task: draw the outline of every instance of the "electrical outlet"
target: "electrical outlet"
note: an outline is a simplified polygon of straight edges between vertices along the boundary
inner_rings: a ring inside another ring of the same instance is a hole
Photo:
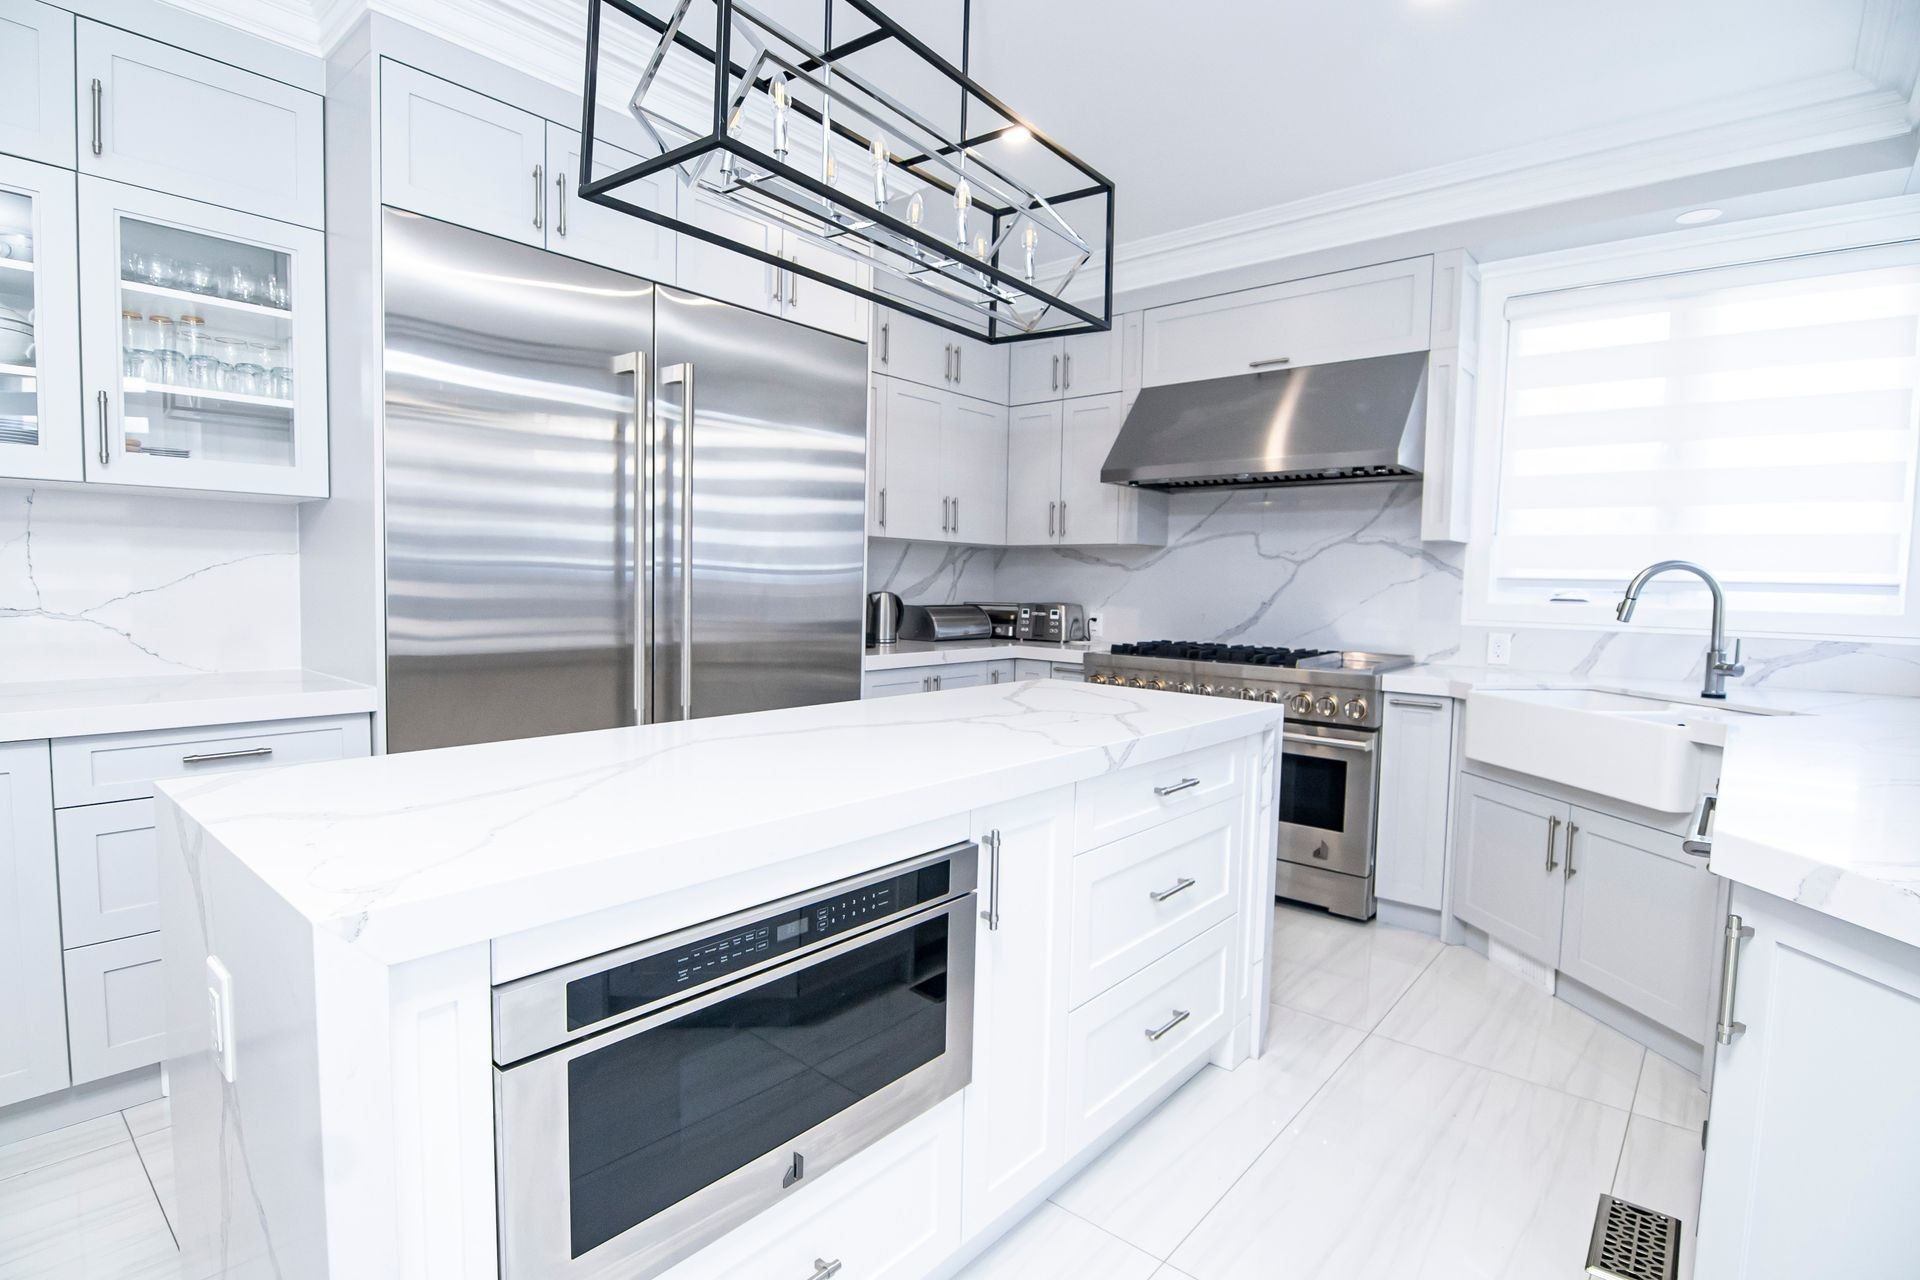
[[[209,956],[206,962],[208,1009],[211,1045],[222,1076],[227,1083],[234,1083],[236,1071],[236,1053],[234,1031],[233,989],[231,975],[218,958]]]
[[[1101,615],[1094,613],[1088,613],[1086,620],[1087,636],[1089,640],[1099,637],[1103,631],[1103,621]]]
[[[1488,632],[1486,661],[1490,665],[1508,665],[1511,661],[1513,634],[1509,632],[1497,632]]]

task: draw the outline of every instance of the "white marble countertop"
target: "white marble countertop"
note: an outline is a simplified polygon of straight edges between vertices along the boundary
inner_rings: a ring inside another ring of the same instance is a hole
[[[189,857],[205,856],[209,837],[311,921],[388,964],[569,920],[614,904],[657,898],[935,819],[1264,731],[1279,720],[1278,710],[1233,701],[1047,681],[1032,681],[676,723],[169,781],[159,788],[188,819],[181,838]]]
[[[939,641],[902,641],[886,646],[869,646],[865,651],[864,670],[874,671],[956,663],[1021,658],[1080,665],[1086,653],[1097,646],[1081,643],[1062,645],[994,639]]]
[[[0,741],[17,741],[371,712],[377,708],[377,693],[372,687],[310,671],[284,670],[91,680],[0,684]]]
[[[1697,684],[1540,674],[1500,667],[1422,665],[1391,673],[1383,679],[1386,692],[1463,698],[1475,689],[1588,687],[1756,714],[1727,717],[1710,868],[1717,874],[1760,891],[1801,904],[1908,944],[1920,946],[1920,699],[1758,688],[1731,681],[1725,703],[1704,703]]]

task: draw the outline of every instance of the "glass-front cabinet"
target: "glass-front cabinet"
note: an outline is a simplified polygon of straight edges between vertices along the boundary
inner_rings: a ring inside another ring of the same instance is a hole
[[[78,480],[82,478],[78,322],[75,293],[74,174],[63,170],[0,155],[0,476],[34,480]]]
[[[79,215],[85,479],[92,482],[300,497],[324,497],[327,486],[323,233],[117,183],[84,177],[80,179]]]

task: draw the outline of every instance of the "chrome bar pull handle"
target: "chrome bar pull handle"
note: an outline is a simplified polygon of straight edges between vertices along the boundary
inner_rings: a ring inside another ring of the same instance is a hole
[[[649,411],[648,356],[638,351],[614,359],[613,369],[616,374],[633,376],[633,476],[630,497],[633,524],[632,541],[635,551],[633,622],[635,637],[635,708],[637,724],[652,723],[649,610],[654,579],[654,514],[647,458],[661,446],[658,421]]]
[[[958,498],[956,495],[952,500],[952,532],[957,534],[960,530],[958,515]]]
[[[98,156],[103,155],[103,81],[98,78],[92,78],[90,86],[91,108],[91,150],[93,155]]]
[[[880,363],[884,366],[890,364],[890,322],[883,322],[880,329]]]
[[[1442,702],[1396,698],[1388,698],[1389,705],[1436,711],[1446,709]]]
[[[1063,357],[1062,369],[1063,371],[1062,384],[1062,390],[1070,390],[1072,382],[1071,375],[1071,355],[1066,353]]]
[[[815,1270],[808,1280],[832,1280],[842,1269],[843,1265],[840,1260],[827,1260],[816,1258],[814,1264]]]
[[[1176,1009],[1170,1019],[1159,1027],[1144,1031],[1148,1040],[1157,1042],[1190,1017],[1191,1011]]]
[[[104,390],[97,392],[98,426],[98,460],[103,468],[111,465],[112,457],[109,445],[108,393]]]
[[[1056,511],[1058,505],[1057,501],[1050,501],[1048,505],[1049,514],[1048,517],[1048,536],[1051,537],[1055,536]]]
[[[1712,846],[1711,828],[1717,809],[1717,793],[1708,793],[1703,795],[1697,804],[1689,828],[1689,834],[1682,842],[1682,851],[1695,856],[1707,856],[1711,854]]]
[[[661,378],[664,385],[679,385],[683,387],[680,452],[680,650],[679,659],[681,719],[691,720],[693,697],[693,594],[694,560],[692,542],[694,529],[693,438],[696,415],[695,366],[689,362],[662,369]]]
[[[1290,357],[1285,356],[1252,361],[1247,365],[1251,370],[1290,364]]]
[[[566,212],[567,186],[566,174],[562,173],[556,179],[557,206],[556,229],[558,235],[563,238],[567,235]]]
[[[1567,834],[1564,858],[1564,869],[1563,878],[1569,880],[1576,874],[1575,861],[1575,842],[1579,829],[1576,823],[1569,822],[1567,829]]]
[[[1548,820],[1546,858],[1546,870],[1550,873],[1558,869],[1559,864],[1556,858],[1558,833],[1562,820],[1557,816],[1550,816]]]
[[[1000,830],[996,829],[986,833],[985,840],[988,849],[989,865],[989,882],[987,908],[980,913],[990,931],[997,931],[1000,925],[1001,845],[1002,841]]]
[[[1154,787],[1153,791],[1156,796],[1165,797],[1196,787],[1200,785],[1200,779],[1193,777],[1182,778],[1179,782]]]
[[[1060,371],[1061,357],[1057,354],[1052,357],[1052,371],[1051,390],[1057,393],[1060,389]]]
[[[789,306],[797,306],[798,300],[797,282],[798,276],[797,272],[790,268],[786,271],[787,281],[787,301]],[[788,259],[792,262],[796,259]]]
[[[1150,891],[1150,899],[1156,903],[1164,902],[1195,886],[1197,882],[1193,878],[1185,877],[1180,877],[1172,887],[1161,891]]]
[[[1065,538],[1067,534],[1067,503],[1063,498],[1059,505],[1059,517],[1060,521],[1059,536]]]
[[[954,348],[954,379],[956,383],[963,381],[963,348],[956,344]]]
[[[182,765],[194,765],[254,758],[268,758],[272,756],[274,748],[270,746],[255,747],[184,755],[181,759]]]
[[[879,491],[879,510],[878,525],[883,529],[887,526],[887,489],[883,486]]]
[[[532,225],[536,229],[544,229],[544,165],[536,163],[532,171],[534,197]]]
[[[1734,1039],[1746,1030],[1745,1024],[1734,1019],[1741,942],[1754,936],[1754,928],[1745,925],[1739,915],[1729,914],[1723,935],[1724,949],[1716,1039],[1721,1046],[1730,1045]]]

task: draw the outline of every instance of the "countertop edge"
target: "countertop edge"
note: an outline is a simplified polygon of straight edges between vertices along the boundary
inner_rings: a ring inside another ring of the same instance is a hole
[[[115,698],[110,691],[77,691],[73,704],[0,711],[0,742],[54,740],[151,731],[371,713],[378,709],[378,693],[373,687],[340,680],[339,687],[261,691],[211,687],[202,693],[186,690],[167,696]],[[59,693],[41,694],[52,702]],[[0,686],[0,703],[8,691]]]

